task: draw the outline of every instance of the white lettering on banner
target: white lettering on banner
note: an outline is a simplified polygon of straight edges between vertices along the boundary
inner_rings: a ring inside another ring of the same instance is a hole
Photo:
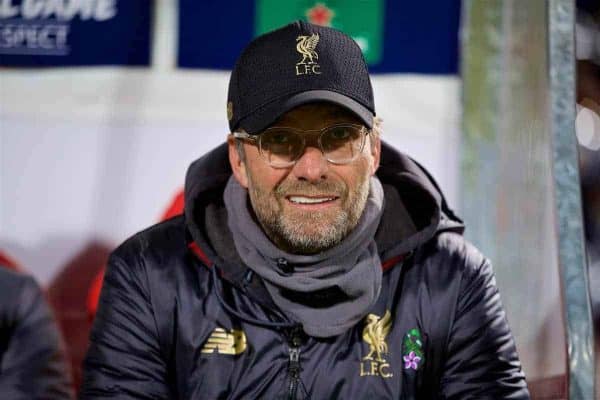
[[[99,21],[107,20],[113,18],[117,13],[115,1],[113,0],[111,1],[105,0],[101,1],[96,1],[95,13],[96,19]]]
[[[23,0],[21,8],[21,14],[23,18],[28,19],[32,19],[39,15],[44,5],[44,1],[34,0]]]
[[[114,18],[117,14],[117,0],[23,0],[19,5],[14,3],[15,0],[0,0],[0,19],[19,18],[28,19],[48,19],[52,18],[63,21],[69,21],[77,17],[83,20],[105,21]]]
[[[69,31],[69,26],[64,24],[43,24],[39,25],[31,24],[2,24],[0,21],[0,54],[19,54],[60,55],[64,55],[68,54],[69,50],[67,43],[67,39]]]
[[[66,12],[70,4],[64,4],[62,0],[44,0],[44,7],[43,11],[39,17],[47,19],[47,18],[54,17],[57,19],[66,19]]]
[[[0,18],[11,18],[16,16],[19,14],[19,10],[17,6],[12,5],[12,0],[0,0]]]

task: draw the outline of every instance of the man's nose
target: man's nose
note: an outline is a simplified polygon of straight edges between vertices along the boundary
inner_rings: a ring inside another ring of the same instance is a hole
[[[326,179],[329,166],[329,164],[319,147],[307,146],[304,152],[294,165],[292,172],[298,180],[304,180],[314,182],[321,180]]]

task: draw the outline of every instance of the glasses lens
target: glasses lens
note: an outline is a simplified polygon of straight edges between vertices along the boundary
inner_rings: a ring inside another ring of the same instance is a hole
[[[347,163],[353,161],[361,153],[366,135],[363,132],[363,128],[359,126],[334,126],[324,131],[321,137],[321,145],[327,159],[334,163]]]
[[[263,155],[272,166],[288,166],[294,163],[298,156],[303,151],[303,144],[302,137],[297,133],[291,130],[278,128],[273,129],[268,129],[260,135],[260,144]]]

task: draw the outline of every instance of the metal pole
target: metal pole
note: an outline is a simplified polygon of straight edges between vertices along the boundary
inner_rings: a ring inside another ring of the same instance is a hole
[[[594,365],[592,320],[588,284],[578,165],[578,157],[575,130],[575,69],[574,36],[575,8],[573,0],[549,0],[548,17],[550,96],[550,106],[553,160],[553,170],[556,230],[558,241],[558,255],[562,284],[564,312],[567,336],[569,400],[588,400],[594,398]]]

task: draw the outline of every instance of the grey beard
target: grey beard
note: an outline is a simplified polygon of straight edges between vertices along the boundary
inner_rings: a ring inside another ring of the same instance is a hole
[[[259,219],[264,230],[272,241],[293,254],[313,254],[331,248],[341,241],[356,224],[349,226],[349,216],[347,212],[341,212],[336,216],[333,224],[329,224],[316,235],[307,235],[303,226],[316,224],[320,221],[317,214],[307,214],[301,223],[297,223],[281,215],[270,215],[266,219],[264,215]]]
[[[349,206],[339,212],[331,223],[324,226],[317,232],[310,235],[306,234],[307,229],[318,225],[323,222],[319,213],[306,213],[300,216],[294,216],[284,215],[281,210],[276,210],[271,207],[266,207],[267,202],[261,201],[262,194],[252,185],[253,189],[249,192],[253,209],[258,221],[269,238],[280,248],[294,254],[315,254],[334,247],[344,239],[356,226],[364,210],[369,194],[369,179],[367,175],[356,189],[356,196],[349,192],[345,200],[350,202]]]

